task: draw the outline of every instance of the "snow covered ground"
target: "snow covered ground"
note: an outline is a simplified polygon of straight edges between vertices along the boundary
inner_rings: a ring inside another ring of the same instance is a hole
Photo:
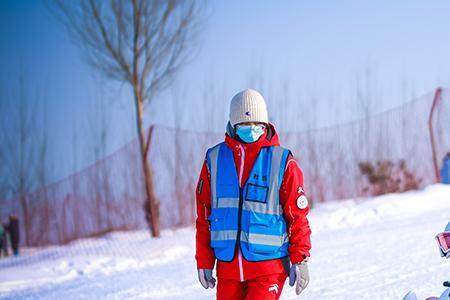
[[[301,297],[297,297],[292,289],[286,284],[281,299],[400,299],[411,289],[415,289],[420,300],[431,295],[439,295],[442,290],[442,281],[450,279],[450,262],[440,258],[434,238],[445,226],[450,219],[450,186],[433,185],[423,191],[388,195],[366,200],[347,200],[318,206],[310,213],[310,221],[313,233],[312,240],[312,258],[310,262],[311,283]],[[66,246],[37,249],[26,249],[21,257],[0,259],[0,299],[213,299],[215,290],[204,290],[197,281],[194,257],[194,231],[192,227],[173,231],[165,231],[161,239],[150,239],[145,231],[108,234],[102,238],[81,240]]]

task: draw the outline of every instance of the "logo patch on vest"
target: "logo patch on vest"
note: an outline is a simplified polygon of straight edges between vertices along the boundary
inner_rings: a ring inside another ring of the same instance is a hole
[[[254,174],[253,177],[255,180],[259,180],[259,175],[258,174]],[[267,176],[266,175],[262,175],[262,179],[263,181],[267,181]]]
[[[297,198],[297,205],[299,209],[305,209],[308,205],[308,201],[306,197],[307,196],[302,195]]]

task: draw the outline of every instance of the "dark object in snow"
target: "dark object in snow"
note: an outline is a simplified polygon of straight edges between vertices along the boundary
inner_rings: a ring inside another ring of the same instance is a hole
[[[13,253],[16,257],[19,253],[19,244],[20,240],[19,227],[19,222],[17,216],[14,214],[10,214],[9,217],[9,222],[7,226],[7,230],[10,238],[11,246]]]
[[[7,232],[6,227],[2,224],[0,224],[0,256],[8,256],[8,251]]]

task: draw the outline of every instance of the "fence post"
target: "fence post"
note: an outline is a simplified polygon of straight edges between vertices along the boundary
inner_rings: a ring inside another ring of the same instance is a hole
[[[432,151],[432,155],[434,168],[435,176],[435,183],[440,182],[440,175],[437,156],[436,149],[436,145],[434,133],[433,128],[433,122],[432,124],[435,108],[436,110],[437,102],[441,100],[442,91],[442,87],[438,87],[435,92],[435,93],[430,113],[428,122],[429,128],[430,139]]]

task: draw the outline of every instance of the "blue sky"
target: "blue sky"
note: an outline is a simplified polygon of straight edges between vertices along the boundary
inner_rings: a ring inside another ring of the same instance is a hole
[[[314,116],[316,127],[359,117],[355,101],[356,78],[370,75],[373,92],[377,94],[376,111],[381,111],[431,91],[439,85],[450,86],[450,1],[252,1],[218,0],[209,2],[212,12],[197,40],[199,48],[198,56],[180,72],[171,88],[163,91],[147,111],[149,121],[174,127],[176,115],[181,117],[178,126],[189,129],[222,131],[227,120],[229,100],[236,92],[250,86],[261,89],[268,103],[272,119],[281,130],[303,130],[309,126],[302,120],[312,102],[317,101],[319,109]],[[2,86],[13,87],[21,66],[27,76],[30,88],[41,91],[46,100],[52,142],[50,146],[56,165],[74,156],[73,133],[75,129],[79,148],[88,149],[90,141],[86,137],[86,121],[93,113],[94,104],[101,94],[108,105],[111,135],[108,148],[109,153],[135,137],[133,108],[128,87],[120,83],[107,81],[85,63],[81,51],[68,40],[59,24],[50,17],[43,2],[27,0],[2,0],[0,4],[0,75]],[[63,166],[55,176],[60,177],[91,162],[92,157],[83,160],[76,166]],[[195,112],[205,106],[214,108],[214,118],[198,118]],[[178,99],[176,103],[182,112],[174,113],[174,98]],[[287,122],[281,119],[287,112],[291,115]],[[336,111],[340,111],[339,118],[331,118]],[[205,100],[204,93],[216,95]],[[290,98],[289,102],[283,101],[283,97]]]

